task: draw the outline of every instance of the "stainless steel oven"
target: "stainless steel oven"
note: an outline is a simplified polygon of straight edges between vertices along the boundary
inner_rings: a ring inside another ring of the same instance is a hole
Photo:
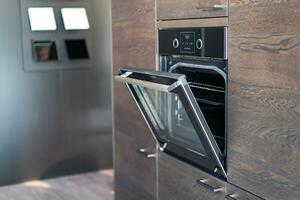
[[[196,28],[164,29],[158,31],[159,51],[159,71],[153,71],[142,70],[129,67],[125,67],[120,70],[120,74],[114,78],[117,80],[126,83],[136,103],[153,134],[160,146],[160,150],[164,151],[180,159],[190,163],[220,178],[226,179],[226,140],[227,124],[226,120],[227,106],[227,59],[226,46],[227,31],[226,27],[213,27],[209,28]]]

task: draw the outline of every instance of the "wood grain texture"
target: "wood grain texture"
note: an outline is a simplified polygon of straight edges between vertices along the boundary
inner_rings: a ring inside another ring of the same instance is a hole
[[[228,16],[228,0],[188,0],[182,1],[184,0],[157,0],[157,16],[158,20],[179,19],[193,19],[198,18],[219,17],[223,17]],[[222,8],[214,8],[214,5],[223,5],[226,7]]]
[[[144,120],[127,88],[124,84],[117,82],[113,82],[114,106],[114,141],[115,147],[114,156],[116,200],[149,200],[156,199],[156,164],[155,160],[147,159],[138,153],[138,149],[143,148],[147,149],[149,153],[154,153],[156,148],[156,143]],[[113,44],[113,75],[117,75],[121,67],[128,66],[155,70],[155,0],[129,0],[125,1],[121,0],[112,0],[112,22]]]
[[[226,17],[222,18],[216,18],[198,19],[179,20],[160,21],[157,22],[157,25],[159,29],[170,28],[184,28],[191,27],[191,28],[198,27],[215,27],[228,26],[228,18]]]
[[[299,21],[300,13],[300,2],[296,0],[280,0],[276,1],[260,0],[247,1],[230,0],[229,15],[229,110],[228,153],[227,159],[228,171],[228,181],[267,199],[300,199],[300,107],[300,25]]]
[[[231,33],[233,37],[234,36],[238,36],[245,33],[252,34],[252,33],[256,34],[260,33],[261,34],[273,35],[284,34],[299,34],[299,30],[300,26],[299,21],[299,0],[273,0],[275,1],[267,0],[229,0],[230,22],[233,24],[230,24],[235,31]]]
[[[185,163],[162,152],[158,154],[158,193],[159,199],[164,200],[181,200],[185,199],[194,200],[224,200],[225,198],[225,182],[215,178]],[[214,188],[223,188],[224,191],[216,192],[215,193],[210,189],[203,186],[197,182],[204,179],[208,180],[207,184],[208,184]]]
[[[9,186],[4,187],[0,188],[0,200],[84,200],[82,199],[91,200],[112,200],[114,199],[112,170],[108,170],[110,171],[89,173],[53,179],[42,181],[34,181],[28,182],[21,184]]]
[[[139,199],[149,200],[156,199],[156,158],[147,158],[145,154],[141,154],[138,150],[142,148],[146,148],[148,150],[147,154],[151,154],[155,153],[155,150],[150,148],[153,146],[153,141],[137,140],[139,138],[133,137],[116,131],[115,148],[116,153],[115,166],[118,167],[115,174],[115,181],[116,199],[128,200]]]
[[[261,198],[256,195],[250,193],[234,186],[228,183],[226,183],[226,200],[232,200],[236,199],[241,200],[262,200],[262,198]]]

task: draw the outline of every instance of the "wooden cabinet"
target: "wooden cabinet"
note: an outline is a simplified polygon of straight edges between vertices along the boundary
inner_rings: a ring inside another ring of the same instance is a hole
[[[230,0],[229,17],[229,111],[228,120],[229,124],[228,139],[228,181],[267,199],[300,199],[300,107],[300,25],[299,21],[300,15],[300,5],[299,0],[281,1],[270,1],[266,0],[250,1]]]
[[[187,1],[177,0],[157,0],[157,10],[158,20],[171,20],[158,23],[166,22],[179,23],[175,19],[188,19],[217,17],[217,18],[229,16],[229,38],[228,42],[229,58],[229,84],[228,143],[227,168],[228,176],[226,190],[226,198],[247,199],[300,199],[300,156],[300,61],[300,5],[299,0],[281,1],[273,1],[263,0],[251,1],[229,0],[229,14],[226,0],[191,0]],[[164,153],[159,153],[158,159],[154,158],[147,158],[147,154],[154,154],[156,144],[143,118],[125,85],[121,83],[113,82],[114,96],[115,182],[116,200],[187,199],[225,199],[224,182]],[[138,67],[155,70],[155,0],[149,0],[112,0],[113,60],[113,74],[116,75],[121,67],[126,66]],[[181,24],[187,20],[179,20]],[[238,189],[242,188],[250,192]]]
[[[142,199],[149,200],[156,200],[156,157],[152,157],[155,155],[155,146],[152,140],[146,141],[145,138],[140,138],[117,131],[115,133],[115,182],[116,200],[138,200]]]
[[[154,153],[156,148],[156,143],[151,134],[144,120],[128,90],[124,83],[113,82],[114,106],[114,148],[115,188],[116,200],[151,200],[156,199],[156,165],[155,158],[148,159],[145,155]],[[125,1],[121,0],[112,0],[112,22],[113,44],[113,74],[116,75],[121,67],[128,66],[145,68],[155,70],[155,1],[151,0],[129,0]],[[145,152],[140,153],[139,149],[146,149]]]
[[[158,196],[160,200],[170,200],[168,199],[177,200],[187,199],[192,200],[225,200],[225,182],[224,182],[209,175],[196,168],[193,167],[185,163],[162,152],[159,152],[158,157]]]
[[[172,0],[157,0],[157,16],[158,20],[180,19],[184,19],[216,17],[223,17],[228,16],[228,0]]]
[[[226,185],[226,200],[263,200],[263,199],[255,195],[241,189],[228,183]]]

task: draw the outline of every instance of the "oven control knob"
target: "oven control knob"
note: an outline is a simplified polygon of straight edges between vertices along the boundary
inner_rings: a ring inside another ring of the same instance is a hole
[[[199,50],[202,48],[203,44],[202,40],[199,38],[198,40],[197,38],[196,44],[196,48]]]
[[[174,38],[173,42],[173,46],[176,50],[179,46],[179,40],[176,38]]]

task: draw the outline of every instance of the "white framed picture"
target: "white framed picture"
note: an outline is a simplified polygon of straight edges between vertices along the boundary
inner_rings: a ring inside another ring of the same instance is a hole
[[[85,8],[62,8],[61,11],[64,24],[65,30],[87,30],[91,27],[90,26],[86,10]]]
[[[30,7],[29,9],[28,7],[28,11],[30,26],[32,31],[53,31],[57,30],[57,27],[55,18],[54,11],[52,7]]]

